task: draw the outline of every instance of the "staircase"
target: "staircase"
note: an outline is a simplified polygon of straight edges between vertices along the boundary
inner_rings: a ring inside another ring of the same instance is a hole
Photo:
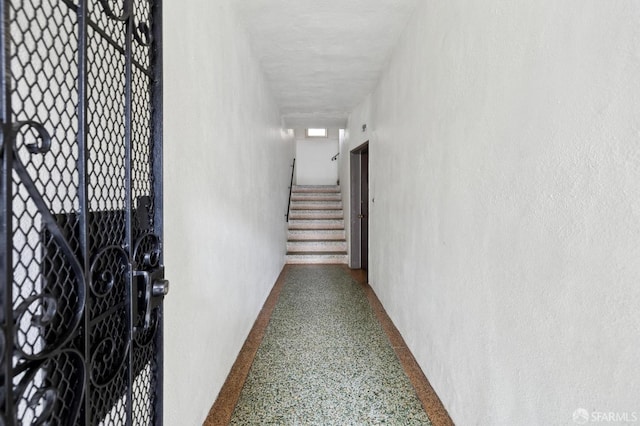
[[[290,264],[347,264],[347,247],[345,233],[342,200],[339,186],[293,186],[292,190],[289,220],[286,262]]]

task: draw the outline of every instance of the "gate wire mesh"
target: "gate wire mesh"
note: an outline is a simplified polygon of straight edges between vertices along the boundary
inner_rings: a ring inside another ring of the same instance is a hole
[[[156,72],[153,34],[160,34],[160,23],[152,19],[160,1],[148,0],[9,0],[3,2],[8,47],[3,54],[7,63],[8,102],[3,115],[8,122],[0,146],[0,158],[11,154],[12,170],[2,169],[0,184],[10,189],[10,207],[5,209],[10,244],[4,266],[11,281],[2,285],[3,319],[0,341],[0,426],[17,424],[82,425],[160,424],[161,413],[157,412],[161,371],[159,367],[161,308],[153,310],[149,328],[138,327],[144,306],[130,306],[136,290],[132,281],[132,269],[152,270],[160,257],[160,224],[155,223],[156,182],[154,158],[159,158],[159,149],[154,143],[153,115],[161,100],[153,97]],[[86,7],[86,32],[78,10]],[[85,112],[86,124],[78,111]],[[82,81],[87,85],[83,98]]]

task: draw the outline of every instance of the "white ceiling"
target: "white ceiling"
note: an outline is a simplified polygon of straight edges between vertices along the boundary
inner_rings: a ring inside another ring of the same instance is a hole
[[[260,61],[288,127],[344,127],[348,115],[373,89],[385,64],[419,0],[232,0],[234,5],[249,34],[254,51]]]

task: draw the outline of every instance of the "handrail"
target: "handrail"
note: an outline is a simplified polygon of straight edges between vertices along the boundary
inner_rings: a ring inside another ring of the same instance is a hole
[[[339,151],[336,155],[331,158],[331,161],[336,161],[338,156],[340,155],[340,153]]]
[[[289,198],[287,208],[287,212],[285,216],[286,220],[287,224],[289,220],[290,208],[292,193],[293,182],[294,178],[295,164],[295,157],[291,166],[292,169],[291,178],[289,189],[290,190],[289,194]]]

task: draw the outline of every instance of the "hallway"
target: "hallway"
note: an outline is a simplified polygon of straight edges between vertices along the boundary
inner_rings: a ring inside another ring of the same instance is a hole
[[[0,99],[0,426],[36,424],[190,426],[203,424],[211,411],[222,423],[397,423],[477,425],[570,425],[592,423],[640,424],[640,55],[640,0],[540,0],[536,1],[476,0],[7,0],[0,2]]]
[[[446,412],[370,288],[366,285],[364,272],[350,270],[344,265],[290,265],[285,267],[253,330],[263,329],[262,341],[254,335],[246,339],[259,345],[254,355],[247,355],[247,343],[204,425],[227,424],[228,419],[234,425],[281,424],[329,425],[334,424],[376,424],[431,425],[425,408],[437,425],[452,424]],[[248,370],[246,380],[236,373]]]
[[[333,167],[331,178],[341,184],[348,266],[357,268],[359,210],[352,178],[359,171],[350,159],[359,146],[369,143],[368,281],[452,419],[458,425],[572,425],[574,413],[637,413],[640,382],[639,304],[640,160],[640,78],[640,1],[586,2],[580,0],[523,2],[452,0],[273,0],[190,0],[164,3],[164,228],[164,265],[173,290],[165,302],[164,419],[166,425],[202,425],[246,342],[259,351],[251,330],[287,260],[287,209],[293,162],[302,170],[301,152],[311,153],[322,140],[333,148],[312,159]],[[327,137],[310,137],[309,129],[325,129]]]

